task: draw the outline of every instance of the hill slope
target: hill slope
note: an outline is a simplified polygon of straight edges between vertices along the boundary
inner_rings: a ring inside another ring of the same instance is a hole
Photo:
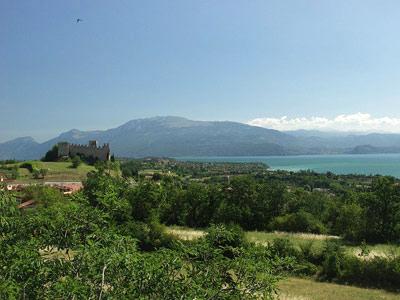
[[[167,116],[132,120],[118,127],[101,131],[82,131],[75,129],[61,134],[57,137],[43,143],[38,143],[29,137],[20,138],[0,144],[0,159],[35,159],[39,158],[56,143],[62,141],[85,144],[90,140],[94,139],[102,143],[110,143],[112,152],[119,157],[167,156],[171,157],[188,156],[241,156],[307,154],[330,154],[351,153],[355,154],[370,153],[387,153],[400,151],[400,134],[376,134],[334,133],[303,130],[283,133],[279,131],[244,124],[236,122],[222,121],[224,122],[195,121],[179,117]]]
[[[0,159],[19,159],[24,160],[37,157],[41,154],[40,148],[40,144],[36,142],[33,138],[29,137],[22,137],[13,140],[2,143],[0,143]]]
[[[220,156],[225,155],[229,156],[236,155],[283,155],[291,153],[289,149],[298,147],[296,138],[278,131],[248,125],[234,122],[216,122],[194,121],[178,117],[157,117],[153,118],[132,120],[116,128],[103,131],[80,131],[75,129],[64,133],[57,137],[41,144],[36,143],[32,140],[31,144],[19,145],[17,139],[0,145],[0,159],[10,158],[23,159],[29,159],[38,158],[59,141],[67,141],[73,143],[82,143],[86,144],[88,140],[95,139],[102,143],[107,142],[111,144],[111,148],[115,155],[125,157],[164,156]],[[11,149],[18,146],[21,151],[15,152]]]

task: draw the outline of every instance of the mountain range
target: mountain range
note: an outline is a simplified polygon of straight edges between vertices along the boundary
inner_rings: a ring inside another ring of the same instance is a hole
[[[30,137],[23,137],[8,141],[0,144],[0,159],[16,159],[23,160],[40,158],[55,144],[61,141],[66,141],[72,143],[86,144],[90,140],[96,140],[100,143],[110,143],[111,150],[117,157],[133,157],[160,156],[169,157],[192,156],[251,156],[274,155],[327,154],[336,154],[389,153],[400,152],[400,134],[386,134],[376,133],[368,134],[350,133],[330,133],[304,130],[283,132],[236,122],[224,121],[195,121],[180,117],[166,116],[132,120],[118,127],[106,130],[84,131],[73,129],[43,143],[39,143]]]

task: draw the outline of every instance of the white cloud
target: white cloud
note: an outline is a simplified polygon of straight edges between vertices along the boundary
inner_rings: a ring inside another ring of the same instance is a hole
[[[312,129],[324,131],[335,131],[380,132],[400,132],[400,118],[382,117],[376,118],[367,113],[357,113],[353,114],[345,114],[339,115],[333,118],[317,117],[307,117],[289,118],[285,116],[278,118],[257,118],[246,122],[251,125],[264,127],[279,130],[290,130],[305,129],[310,130]]]

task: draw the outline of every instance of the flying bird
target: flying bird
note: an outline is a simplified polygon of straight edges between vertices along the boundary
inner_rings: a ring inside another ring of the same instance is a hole
[[[76,21],[76,23],[83,22],[83,19],[77,18]]]

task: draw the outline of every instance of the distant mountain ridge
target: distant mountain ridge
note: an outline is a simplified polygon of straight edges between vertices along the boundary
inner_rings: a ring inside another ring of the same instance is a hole
[[[167,156],[173,157],[186,156],[253,156],[276,155],[320,154],[355,153],[371,152],[376,153],[385,153],[400,150],[400,135],[392,134],[345,135],[334,133],[330,134],[313,131],[281,132],[276,130],[253,126],[237,122],[223,121],[195,121],[180,117],[166,116],[132,120],[118,127],[106,130],[84,131],[73,129],[43,143],[38,143],[30,137],[17,138],[0,144],[0,159],[14,158],[23,160],[40,158],[55,144],[61,141],[84,144],[93,139],[97,140],[101,143],[110,143],[111,150],[116,156],[124,157]]]

